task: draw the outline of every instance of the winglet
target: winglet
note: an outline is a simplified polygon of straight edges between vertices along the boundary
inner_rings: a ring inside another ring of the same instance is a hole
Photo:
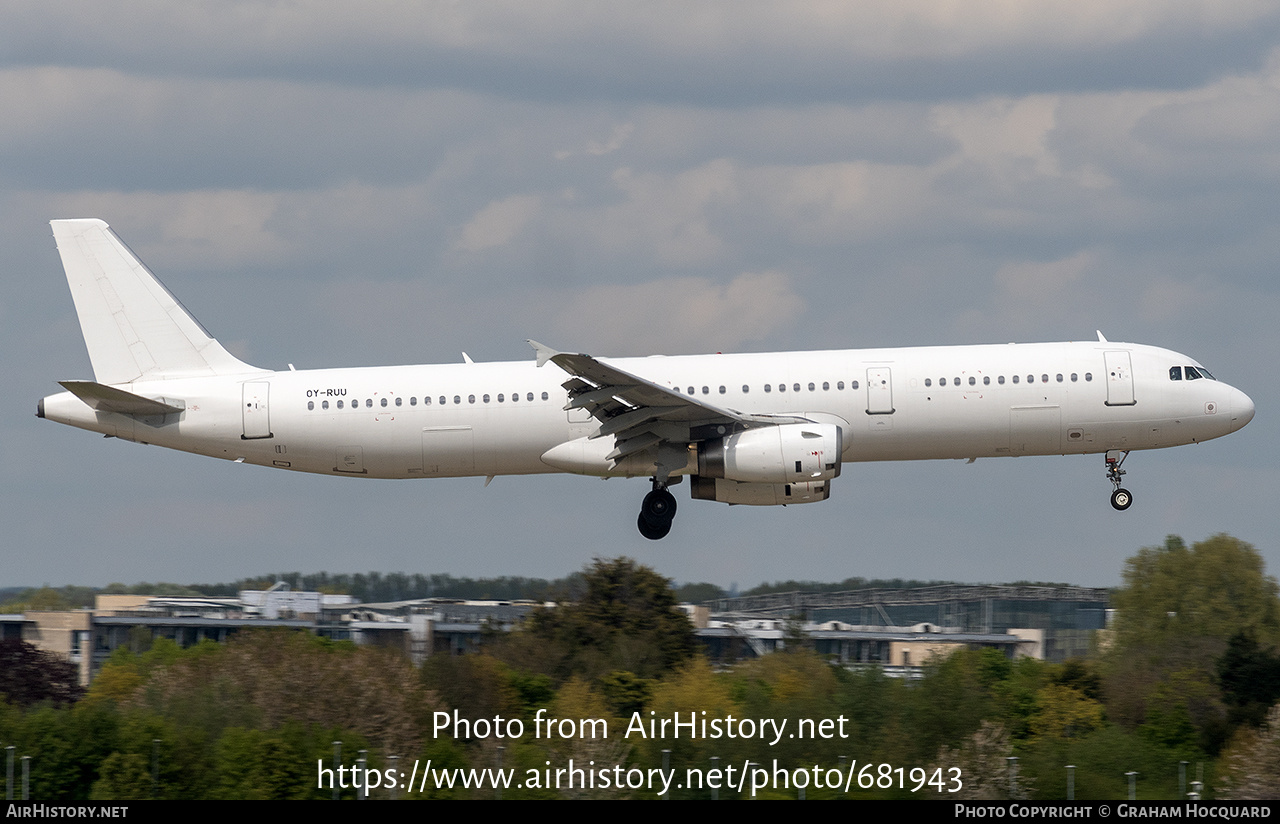
[[[527,340],[527,342],[534,350],[536,354],[536,363],[537,367],[541,367],[555,356],[562,353],[534,340]]]
[[[1100,330],[1096,330],[1099,342],[1106,343],[1108,342]]]

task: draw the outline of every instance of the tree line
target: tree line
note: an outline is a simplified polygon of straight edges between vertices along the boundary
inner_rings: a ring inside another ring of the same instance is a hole
[[[1189,781],[1202,773],[1208,797],[1277,797],[1280,779],[1280,595],[1254,547],[1222,534],[1190,546],[1174,537],[1127,560],[1123,586],[1115,593],[1116,619],[1088,657],[1061,664],[1007,658],[993,649],[967,649],[928,662],[919,680],[892,679],[876,667],[845,669],[815,654],[798,635],[786,651],[739,663],[710,662],[701,653],[669,580],[629,559],[599,560],[546,594],[558,607],[536,610],[516,632],[492,634],[478,655],[430,657],[418,668],[396,652],[322,640],[303,633],[243,633],[224,645],[208,643],[184,650],[161,640],[142,653],[118,651],[85,693],[42,693],[16,684],[13,674],[53,670],[0,663],[0,743],[32,757],[32,796],[43,799],[182,798],[329,798],[333,790],[317,786],[317,769],[334,765],[334,741],[342,741],[339,766],[353,767],[361,749],[371,770],[431,761],[436,768],[539,770],[573,760],[645,769],[698,767],[755,762],[790,770],[867,765],[962,771],[963,788],[942,797],[1064,799],[1072,763],[1076,798],[1124,798],[1127,771],[1138,772],[1138,798],[1175,798],[1182,761]],[[703,738],[620,735],[637,720],[670,718],[678,714],[712,721],[766,719],[791,731],[826,720],[831,736]],[[439,727],[439,712],[448,718],[517,720],[530,733],[540,719],[598,719],[612,731],[608,739],[552,736],[500,739],[474,725]],[[654,796],[630,789],[528,786],[503,789],[502,797]],[[936,786],[913,791],[908,785],[854,787],[853,797],[938,798]],[[399,797],[493,798],[493,788],[405,788]],[[807,798],[843,797],[845,792],[810,785]],[[797,797],[796,786],[770,786],[765,796]],[[710,797],[706,787],[674,790],[675,797]]]

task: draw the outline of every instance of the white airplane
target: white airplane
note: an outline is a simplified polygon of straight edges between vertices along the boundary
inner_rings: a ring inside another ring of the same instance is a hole
[[[458,364],[277,371],[255,368],[233,357],[193,318],[101,219],[51,221],[96,379],[60,382],[67,391],[40,400],[37,416],[122,439],[270,467],[344,477],[411,478],[486,476],[562,472],[601,477],[647,477],[653,482],[637,520],[641,534],[655,540],[669,533],[677,504],[668,487],[689,476],[692,498],[733,504],[782,505],[826,500],[844,462],[1103,453],[1115,510],[1127,510],[1133,498],[1120,484],[1129,451],[1196,443],[1237,431],[1254,417],[1254,402],[1185,355],[1152,346],[1106,341],[994,345],[609,359],[559,352],[531,340],[537,358],[527,362]]]

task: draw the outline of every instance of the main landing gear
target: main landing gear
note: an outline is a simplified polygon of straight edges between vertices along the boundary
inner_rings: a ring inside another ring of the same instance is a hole
[[[1121,468],[1130,451],[1111,450],[1106,453],[1105,459],[1107,470],[1107,477],[1115,487],[1111,497],[1111,505],[1118,511],[1128,510],[1132,503],[1132,494],[1127,490],[1121,487],[1121,476],[1127,473]]]
[[[666,484],[660,484],[655,477],[652,490],[644,498],[641,511],[638,517],[638,529],[645,538],[652,540],[658,540],[666,536],[670,531],[677,507],[675,497],[669,492]]]

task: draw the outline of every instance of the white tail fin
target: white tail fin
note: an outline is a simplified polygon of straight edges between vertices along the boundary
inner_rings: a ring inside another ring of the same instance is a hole
[[[50,221],[68,280],[95,376],[101,384],[119,384],[142,380],[254,373],[261,371],[236,359],[214,340],[101,219],[76,219]]]

